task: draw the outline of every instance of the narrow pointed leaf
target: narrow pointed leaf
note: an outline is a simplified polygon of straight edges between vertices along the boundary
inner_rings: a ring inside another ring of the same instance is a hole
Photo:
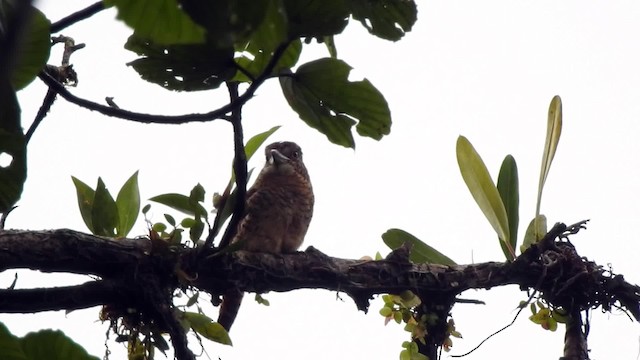
[[[90,187],[86,184],[78,179],[72,176],[72,180],[76,189],[77,194],[78,206],[83,220],[85,224],[90,231],[95,234],[95,232],[92,223],[92,212],[94,199],[95,195],[95,191]]]
[[[515,260],[515,254],[509,251],[516,248],[517,242],[518,227],[519,221],[519,185],[517,165],[515,160],[511,155],[507,155],[503,161],[498,178],[497,184],[497,188],[505,208],[508,220],[510,239],[509,237],[508,243],[510,247],[506,245],[507,243],[500,241],[500,244],[505,255],[508,260]]]
[[[464,136],[460,136],[457,141],[456,150],[457,159],[462,176],[473,197],[489,222],[505,245],[510,247],[509,238],[510,240],[509,227],[506,211],[499,193],[483,161],[470,142]],[[510,253],[514,253],[513,249],[509,249]]]
[[[536,216],[540,214],[541,199],[544,185],[547,177],[560,139],[562,127],[562,104],[561,99],[557,94],[552,100],[550,104],[548,114],[547,131],[544,148],[541,167],[537,200],[536,211]]]
[[[448,265],[456,265],[456,263],[448,257],[425,243],[411,234],[401,229],[388,229],[382,236],[384,243],[393,250],[398,248],[407,242],[411,244],[410,259],[415,264],[426,263]]]
[[[92,224],[94,228],[94,234],[103,236],[112,237],[116,237],[115,229],[117,228],[119,220],[117,206],[113,198],[107,189],[102,179],[98,177],[98,183],[95,192],[93,206],[91,214]]]
[[[544,237],[547,232],[547,220],[544,215],[540,214],[535,217],[529,224],[526,230],[522,246],[520,248],[521,253]]]
[[[255,135],[248,140],[245,146],[245,153],[248,161],[255,153],[260,146],[276,131],[281,127],[279,126],[275,126],[270,129],[261,133]]]
[[[200,204],[194,204],[190,201],[190,197],[185,195],[174,193],[166,193],[168,194],[163,194],[150,198],[149,200],[165,205],[179,211],[189,215],[195,215],[197,211],[200,214],[206,213],[206,209]]]
[[[117,234],[118,237],[123,237],[127,235],[133,227],[138,217],[140,209],[140,197],[138,183],[138,171],[136,171],[125,183],[118,193],[116,201],[119,219],[118,223]]]
[[[183,312],[184,318],[189,324],[192,329],[202,336],[210,340],[226,345],[233,345],[227,331],[221,325],[205,315],[193,312]]]

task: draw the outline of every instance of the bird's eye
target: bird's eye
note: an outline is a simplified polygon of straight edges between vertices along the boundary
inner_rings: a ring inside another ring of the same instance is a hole
[[[299,158],[300,156],[300,152],[298,151],[294,151],[292,154],[293,158]]]

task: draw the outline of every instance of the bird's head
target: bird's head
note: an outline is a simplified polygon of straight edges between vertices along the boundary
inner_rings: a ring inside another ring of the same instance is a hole
[[[268,145],[265,150],[266,159],[265,170],[282,174],[288,174],[297,173],[303,175],[304,177],[308,177],[307,171],[302,159],[302,150],[296,143],[285,141],[283,142],[278,142]]]

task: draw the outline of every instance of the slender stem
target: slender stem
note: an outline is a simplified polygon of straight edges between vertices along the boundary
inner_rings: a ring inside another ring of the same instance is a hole
[[[143,123],[180,124],[191,122],[206,122],[218,119],[230,120],[227,114],[235,109],[244,105],[247,101],[253,97],[256,91],[267,79],[271,77],[271,73],[291,42],[287,41],[276,48],[271,59],[260,76],[256,78],[242,95],[238,96],[236,100],[208,113],[199,113],[171,116],[139,113],[103,105],[75,96],[70,92],[61,84],[48,74],[41,72],[39,75],[40,79],[44,82],[54,91],[66,100],[72,103],[85,108],[99,112],[105,115]]]
[[[102,1],[99,1],[83,9],[69,15],[63,18],[52,24],[50,29],[51,33],[55,33],[59,32],[65,28],[78,22],[86,19],[105,9]]]
[[[50,109],[56,98],[56,93],[50,89],[49,89],[46,94],[42,104],[37,113],[35,118],[33,122],[29,128],[25,136],[25,142],[28,143],[35,131],[47,114]]]
[[[233,214],[220,243],[220,247],[223,248],[227,246],[235,234],[239,223],[244,213],[247,179],[247,160],[244,146],[241,109],[240,107],[232,112],[231,117],[231,122],[233,126],[234,138],[234,150],[235,154],[234,159],[233,166],[236,184],[236,202],[234,206]],[[228,86],[230,98],[232,102],[236,100],[238,96],[238,83],[229,83]]]

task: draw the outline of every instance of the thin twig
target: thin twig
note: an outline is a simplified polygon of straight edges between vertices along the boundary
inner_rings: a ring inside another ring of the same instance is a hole
[[[37,113],[35,118],[33,122],[30,126],[25,136],[25,142],[28,143],[33,134],[42,121],[46,116],[50,109],[56,98],[56,93],[50,89],[49,89],[43,100],[43,102]]]
[[[228,234],[229,231],[235,231],[239,217],[243,210],[244,206],[244,199],[246,192],[247,173],[246,160],[244,150],[243,138],[241,123],[241,111],[237,112],[238,120],[234,121],[234,112],[227,119],[233,123],[234,129],[235,159],[239,159],[240,155],[244,160],[244,165],[234,162],[234,168],[236,179],[236,184],[245,184],[238,187],[236,200],[243,199],[241,206],[243,206],[241,211],[237,202],[231,220],[219,245],[220,249],[229,244],[231,234]],[[235,85],[235,90],[229,87],[230,95],[230,104],[238,104],[236,108],[241,110],[243,105],[248,99],[252,97],[256,90],[264,81],[270,77],[273,70],[292,41],[290,40],[279,45],[275,50],[270,60],[265,67],[263,71],[251,84],[241,96],[237,96],[237,85]],[[217,215],[213,225],[202,248],[205,249],[212,245],[215,235],[214,230],[220,221],[221,210]],[[241,156],[238,144],[238,139],[242,147]],[[245,170],[238,170],[235,166],[241,167]],[[224,203],[220,208],[224,209]],[[239,126],[240,135],[237,131]],[[247,100],[242,100],[245,96]],[[235,91],[235,95],[231,92]]]
[[[271,59],[260,76],[256,78],[242,95],[238,96],[236,100],[208,113],[199,113],[171,116],[139,113],[107,106],[78,97],[69,92],[65,87],[48,74],[41,72],[39,75],[40,79],[44,82],[54,91],[66,100],[72,103],[90,110],[97,111],[105,115],[143,123],[180,124],[192,122],[207,122],[219,119],[230,120],[227,114],[244,105],[247,101],[253,97],[256,91],[267,79],[271,77],[271,73],[291,42],[287,41],[276,48]]]
[[[59,20],[51,25],[50,29],[51,33],[55,33],[59,32],[63,29],[78,22],[86,19],[105,9],[104,5],[102,1],[99,1],[83,9],[69,15]]]

